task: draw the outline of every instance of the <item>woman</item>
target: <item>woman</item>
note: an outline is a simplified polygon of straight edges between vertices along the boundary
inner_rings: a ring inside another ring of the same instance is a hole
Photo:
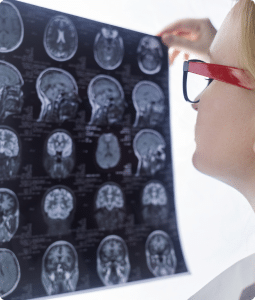
[[[206,65],[199,62],[186,64],[186,70],[194,68],[195,72],[210,77],[209,85],[197,96],[192,105],[198,112],[195,133],[196,149],[193,155],[193,164],[196,169],[233,187],[243,194],[255,212],[255,3],[251,0],[239,0],[227,15],[217,34],[209,19],[187,19],[178,21],[164,29],[159,35],[167,46],[174,49],[170,57],[171,64],[181,51],[185,50],[185,58],[188,59],[189,54],[194,53],[210,65]],[[250,299],[255,298],[255,253],[238,262],[219,275],[193,296],[189,300]],[[212,68],[210,64],[219,65]]]

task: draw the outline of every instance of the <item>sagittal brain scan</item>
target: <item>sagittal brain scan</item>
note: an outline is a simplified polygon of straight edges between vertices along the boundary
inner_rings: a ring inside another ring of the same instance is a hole
[[[15,178],[19,168],[21,159],[21,151],[19,139],[17,135],[10,127],[4,126],[0,126],[0,180],[11,179]]]
[[[165,142],[162,136],[157,131],[149,129],[143,129],[137,133],[134,139],[133,144],[134,151],[139,161],[138,164],[136,176],[143,175],[149,175],[149,176],[153,175],[158,171],[164,168],[165,166],[166,155],[165,152]]]
[[[17,258],[15,254],[11,251],[7,249],[1,248],[0,249],[0,297],[4,297],[7,296],[13,292],[16,288],[20,280],[20,266]]]
[[[156,230],[149,235],[146,242],[145,250],[147,265],[152,274],[157,277],[160,276],[170,275],[174,274],[176,269],[177,261],[175,253],[172,242],[168,234],[160,230]]]
[[[76,82],[72,75],[66,71],[61,69],[53,68],[48,68],[41,73],[38,78],[36,84],[36,88],[38,96],[41,102],[41,110],[40,115],[38,121],[55,122],[61,123],[66,120],[75,118],[78,108],[79,104],[81,100],[78,94],[78,87]]]
[[[70,228],[70,224],[72,220],[72,213],[74,209],[74,195],[69,188],[62,186],[55,186],[47,192],[43,199],[43,212],[46,216],[45,220],[48,226],[48,233],[51,235],[67,234]]]
[[[21,44],[23,40],[24,34],[24,27],[22,19],[20,14],[16,6],[11,3],[7,1],[3,1],[0,6],[0,53],[5,53],[13,51],[17,49]]]
[[[75,162],[75,157],[74,144],[72,139],[69,133],[64,130],[59,129],[52,132],[48,138],[47,138],[45,147],[44,156],[44,168],[51,178],[65,178],[72,172]]]
[[[126,216],[125,207],[125,203],[124,196],[120,187],[116,183],[112,182],[107,182],[98,190],[95,201],[95,217],[99,228],[102,229],[111,230],[120,228],[124,226],[125,216]]]
[[[156,181],[152,181],[147,184],[144,188],[142,194],[142,214],[144,222],[151,225],[158,225],[168,219],[168,210],[167,203],[168,203],[166,191],[164,187],[160,182]]]
[[[92,79],[88,87],[88,95],[90,103],[92,107],[92,114],[90,124],[99,125],[110,125],[117,124],[121,123],[125,109],[126,105],[123,89],[118,81],[112,77],[107,75],[98,75]]]
[[[161,46],[159,42],[155,37],[146,36],[141,39],[137,50],[138,58],[138,64],[142,72],[146,73],[147,74],[153,74],[158,73],[161,69],[163,54],[163,52]]]
[[[4,188],[0,188],[0,243],[3,242],[9,242],[17,231],[19,224],[19,203],[16,194],[12,191],[8,189]]]
[[[0,121],[3,122],[9,115],[22,113],[21,112],[23,104],[23,92],[21,89],[24,84],[23,79],[18,69],[11,64],[4,61],[0,61]],[[1,11],[1,5],[0,8]]]
[[[115,167],[116,167],[120,160],[121,156],[121,152],[118,140],[116,136],[114,134],[110,133],[106,133],[101,135],[98,140],[97,148],[96,153],[96,161],[99,166],[103,169],[109,169]]]
[[[130,270],[130,266],[128,250],[125,241],[120,237],[116,235],[110,235],[103,239],[100,244],[97,250],[97,271],[100,278],[104,285],[108,286],[118,284],[125,283],[128,281]]]
[[[69,242],[63,241],[57,241],[48,247],[43,257],[42,262],[42,273],[41,280],[42,278],[42,283],[48,295],[54,295],[62,293],[73,292],[75,291],[79,276],[78,259],[77,253],[74,247]]]
[[[78,37],[76,29],[74,25],[70,19],[65,16],[57,15],[51,19],[46,27],[44,35],[44,46],[47,53],[51,58],[57,61],[66,61],[72,58],[75,54],[77,50],[78,44]]]
[[[124,49],[123,40],[116,29],[114,29],[103,27],[99,33],[96,36],[94,44],[94,56],[96,61],[101,68],[108,70],[112,70],[116,68],[121,64],[123,57],[124,53]]]
[[[136,118],[135,122],[133,126],[136,127],[147,127],[151,128],[154,127],[163,121],[164,117],[165,106],[164,101],[165,103],[165,98],[163,93],[160,87],[156,84],[150,81],[140,81],[135,87],[133,91],[132,96],[133,101],[136,111]]]

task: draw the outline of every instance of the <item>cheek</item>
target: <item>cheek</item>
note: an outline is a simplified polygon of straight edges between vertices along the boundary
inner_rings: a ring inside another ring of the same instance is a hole
[[[218,84],[218,89],[214,92],[213,88],[210,93],[204,93],[201,98],[201,102],[199,105],[195,134],[196,146],[196,150],[193,156],[193,163],[195,167],[205,173],[209,173],[213,170],[230,170],[237,169],[245,165],[249,164],[254,155],[252,148],[253,147],[255,132],[255,98],[252,102],[244,98],[244,91],[234,87],[227,86],[224,90],[220,88],[222,84]]]

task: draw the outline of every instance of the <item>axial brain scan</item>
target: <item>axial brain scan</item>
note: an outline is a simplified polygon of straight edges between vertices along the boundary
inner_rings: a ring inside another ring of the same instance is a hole
[[[138,64],[142,72],[146,73],[147,74],[153,74],[158,73],[161,69],[163,53],[161,46],[159,42],[155,37],[146,36],[141,39],[137,50],[138,56]]]
[[[53,68],[48,68],[41,73],[38,78],[36,84],[36,88],[38,96],[41,102],[41,110],[40,115],[38,121],[45,121],[50,122],[61,123],[68,119],[73,119],[76,115],[78,108],[79,104],[81,101],[78,94],[78,87],[76,82],[72,75],[65,71],[61,69]]]
[[[23,79],[20,73],[17,68],[10,64],[4,61],[0,61],[0,121],[4,121],[9,115],[21,113],[22,108],[23,104],[23,93],[21,89],[24,83]]]
[[[157,277],[160,276],[170,275],[174,274],[176,269],[177,261],[175,253],[172,242],[168,234],[160,230],[156,230],[149,235],[146,242],[145,250],[147,265],[152,274]]]
[[[19,224],[19,203],[17,198],[14,192],[8,189],[4,188],[0,188],[0,243],[3,242],[9,242],[16,232],[18,228]]]
[[[97,250],[97,271],[100,278],[104,285],[108,286],[109,285],[114,285],[116,284],[127,283],[130,271],[130,266],[128,250],[126,244],[124,240],[118,236],[114,235],[110,235],[103,239],[100,244]]]
[[[98,142],[96,153],[96,161],[99,166],[103,169],[109,169],[114,167],[119,163],[121,155],[121,152],[118,140],[116,136],[114,134],[110,133],[105,133],[107,134],[103,134],[99,137]]]
[[[152,181],[145,186],[142,193],[142,214],[144,222],[151,225],[158,225],[163,222],[168,220],[168,215],[167,198],[166,191],[164,187],[160,182],[156,181]]]
[[[149,129],[143,129],[137,133],[134,139],[133,144],[134,151],[139,161],[138,164],[136,176],[143,175],[154,175],[158,171],[164,168],[165,164],[166,157],[165,150],[165,142],[163,138],[157,131]]]
[[[119,35],[118,31],[117,30],[103,27],[100,33],[98,33],[95,39],[94,46],[94,56],[96,61],[101,68],[108,70],[112,70],[118,67],[121,63],[123,58],[124,52],[123,40]]]
[[[151,128],[154,127],[163,121],[164,117],[164,112],[165,108],[164,101],[164,95],[160,87],[156,84],[150,81],[140,81],[135,87],[133,91],[132,96],[133,101],[136,111],[136,118],[135,122],[133,126],[136,127],[147,127]]]
[[[78,258],[77,253],[74,247],[69,243],[65,241],[57,241],[48,247],[43,257],[42,262],[42,283],[48,295],[54,295],[62,293],[71,292],[75,291],[79,276],[78,262]]]
[[[122,120],[124,112],[126,105],[124,97],[124,93],[122,88],[120,84],[117,80],[110,76],[104,75],[98,75],[92,79],[88,87],[88,95],[90,103],[92,107],[92,114],[90,124],[97,125],[108,125],[119,124]]]
[[[44,168],[51,178],[66,178],[72,171],[75,163],[75,159],[74,146],[71,136],[65,131],[60,129],[55,131],[50,135],[46,141],[46,150],[44,153]]]
[[[115,229],[123,227],[125,219],[125,209],[124,196],[119,186],[115,183],[111,182],[107,182],[98,190],[95,203],[95,217],[99,228],[109,230]]]
[[[23,40],[24,34],[24,27],[22,19],[20,14],[17,8],[11,3],[7,1],[3,1],[0,6],[0,53],[5,53],[13,51],[19,47]]]
[[[44,210],[47,214],[49,218],[54,219],[58,219],[65,220],[70,214],[73,208],[73,197],[72,195],[67,189],[63,188],[55,188],[48,193],[45,198],[44,206]]]
[[[14,131],[9,127],[4,126],[0,126],[0,178],[1,180],[6,179],[14,179],[18,171],[20,164],[20,151],[21,151],[18,137]]]
[[[0,249],[0,284],[1,282],[0,289],[0,297],[4,297],[7,296],[13,292],[16,288],[20,280],[20,266],[18,261],[17,258],[13,252],[7,249],[1,248]]]
[[[65,16],[58,15],[52,18],[49,22],[45,30],[44,37],[44,46],[47,53],[51,58],[57,61],[66,61],[72,58],[75,54],[77,50],[78,44],[78,37],[76,29],[70,19]]]

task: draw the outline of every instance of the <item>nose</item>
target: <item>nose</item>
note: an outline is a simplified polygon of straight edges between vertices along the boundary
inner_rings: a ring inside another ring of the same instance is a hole
[[[194,103],[191,105],[194,110],[198,111],[199,101],[198,103]]]

